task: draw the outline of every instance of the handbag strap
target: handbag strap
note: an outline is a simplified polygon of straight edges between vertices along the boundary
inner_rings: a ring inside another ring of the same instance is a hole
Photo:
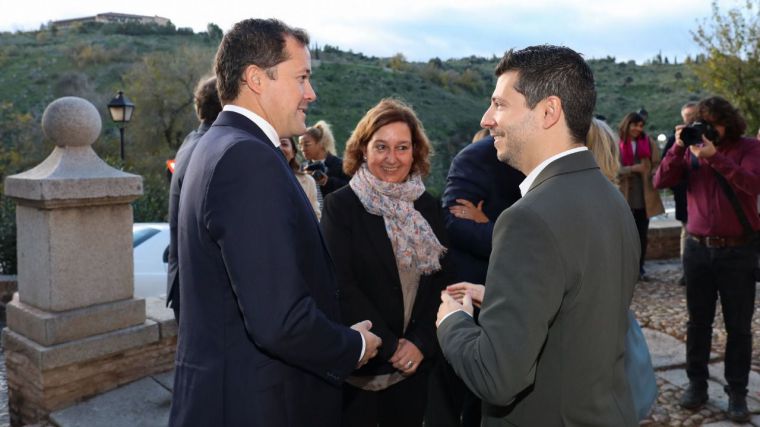
[[[736,194],[724,177],[716,171],[714,169],[713,171],[716,177],[717,181],[728,198],[736,213],[741,224],[744,229],[746,235],[750,236],[755,233],[750,224],[744,211],[741,206]]]

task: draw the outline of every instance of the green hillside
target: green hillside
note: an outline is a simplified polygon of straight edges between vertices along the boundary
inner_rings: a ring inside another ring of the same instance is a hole
[[[46,104],[61,96],[74,95],[93,101],[103,117],[104,133],[94,147],[99,154],[115,166],[143,175],[146,180],[146,197],[137,203],[135,213],[137,221],[161,220],[165,213],[166,182],[163,169],[164,161],[172,157],[183,136],[197,125],[191,105],[193,85],[202,75],[209,72],[218,40],[206,34],[179,30],[157,34],[155,29],[98,25],[63,31],[44,30],[35,32],[0,34],[0,133],[2,140],[0,155],[0,175],[5,176],[39,163],[53,148],[44,140],[38,125]],[[325,46],[313,47],[314,71],[313,81],[319,97],[309,112],[308,123],[324,119],[332,124],[340,151],[355,124],[365,111],[383,97],[399,97],[411,104],[419,114],[436,149],[433,171],[427,183],[433,193],[440,193],[451,157],[466,144],[477,130],[494,84],[493,70],[498,58],[467,57],[444,61],[434,58],[427,62],[407,62],[400,54],[390,58],[376,58]],[[596,76],[599,94],[597,112],[606,116],[613,129],[625,113],[644,107],[651,113],[647,129],[652,134],[669,131],[679,120],[679,107],[684,102],[705,95],[693,90],[698,86],[693,73],[684,65],[618,63],[612,58],[589,60]],[[123,90],[137,106],[134,117],[127,130],[127,161],[122,165],[118,159],[118,132],[108,116],[105,106],[117,90]]]

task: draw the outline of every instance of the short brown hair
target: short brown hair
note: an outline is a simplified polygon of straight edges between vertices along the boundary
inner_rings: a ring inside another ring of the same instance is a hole
[[[411,107],[399,99],[387,98],[380,101],[377,105],[370,109],[358,123],[346,145],[343,163],[344,172],[349,176],[353,176],[364,161],[364,152],[372,136],[382,127],[391,123],[402,122],[408,124],[412,137],[413,161],[410,173],[418,173],[424,177],[428,175],[430,170],[430,164],[429,157],[433,151],[422,124]]]
[[[199,120],[205,123],[210,124],[214,122],[222,109],[216,86],[216,77],[201,79],[194,92],[194,99],[196,114]]]
[[[495,73],[497,77],[509,71],[516,71],[519,79],[513,88],[525,97],[527,105],[531,110],[542,100],[550,96],[556,96],[560,98],[568,129],[573,139],[578,143],[584,142],[589,129],[596,101],[596,92],[593,72],[581,55],[571,49],[561,46],[541,45],[531,46],[521,50],[508,50],[497,66]]]
[[[231,30],[224,35],[215,57],[215,72],[218,79],[217,85],[220,99],[224,104],[228,103],[237,98],[245,69],[250,65],[255,65],[264,70],[270,79],[276,79],[275,66],[289,59],[286,49],[286,36],[294,37],[302,46],[308,46],[309,42],[308,34],[304,30],[290,27],[276,19],[248,19],[236,23]]]

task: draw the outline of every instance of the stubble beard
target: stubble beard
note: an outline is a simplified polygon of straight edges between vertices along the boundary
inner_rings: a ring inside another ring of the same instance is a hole
[[[511,137],[505,131],[502,137],[504,142],[501,145],[502,149],[497,149],[497,159],[502,162],[518,170],[521,170],[519,166],[520,165],[519,160],[522,155],[522,142],[520,138]]]

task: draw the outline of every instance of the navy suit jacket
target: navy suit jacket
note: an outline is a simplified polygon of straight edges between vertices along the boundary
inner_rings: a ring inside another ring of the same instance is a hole
[[[198,129],[193,131],[188,134],[178,150],[175,157],[175,168],[171,178],[169,200],[169,209],[170,241],[168,255],[167,291],[166,293],[167,305],[171,305],[177,314],[179,311],[179,280],[177,254],[177,223],[180,193],[186,169],[190,158],[199,140],[210,129],[210,124],[203,122]]]
[[[306,197],[281,153],[251,120],[235,112],[223,111],[196,147],[187,169],[180,198],[178,225],[178,253],[182,304],[170,425],[281,426],[339,426],[341,407],[341,383],[356,366],[363,343],[358,332],[340,324],[335,274],[317,222]]]
[[[468,145],[455,156],[450,167],[442,200],[445,222],[451,244],[450,252],[456,271],[457,280],[483,284],[485,280],[491,248],[493,230],[495,222],[499,215],[521,197],[519,186],[525,177],[522,173],[497,159],[493,138],[489,137]],[[476,205],[482,200],[484,212],[490,222],[481,224],[471,220],[457,218],[448,211],[448,207],[456,204],[456,199],[466,199]]]

